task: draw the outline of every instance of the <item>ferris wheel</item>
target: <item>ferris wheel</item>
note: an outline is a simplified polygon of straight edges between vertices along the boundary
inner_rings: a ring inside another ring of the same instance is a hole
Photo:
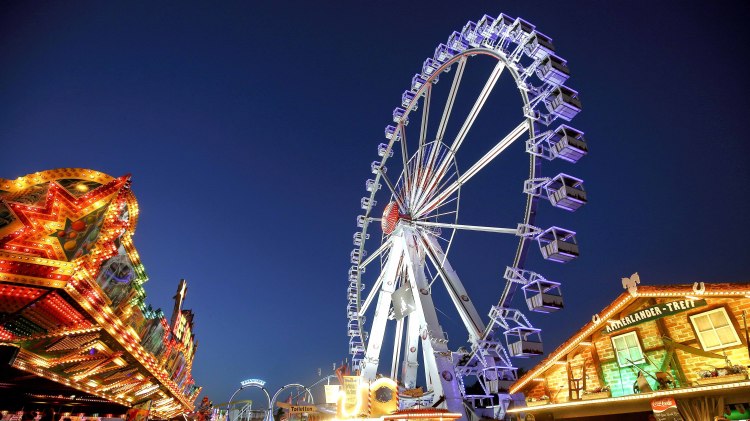
[[[514,294],[521,289],[528,310],[547,314],[563,307],[560,284],[526,268],[526,259],[531,245],[536,242],[544,259],[565,264],[579,255],[575,232],[558,226],[540,227],[534,226],[539,202],[546,199],[553,207],[573,212],[587,202],[582,180],[565,173],[542,175],[542,162],[556,160],[575,163],[588,152],[583,133],[566,124],[582,109],[577,92],[565,86],[569,73],[566,61],[557,55],[550,39],[525,20],[500,14],[496,19],[486,15],[477,22],[471,21],[436,48],[434,56],[426,59],[420,73],[415,74],[392,115],[394,123],[385,127],[385,139],[377,148],[378,158],[369,165],[373,176],[366,181],[353,244],[348,282],[347,325],[351,358],[364,380],[373,381],[379,373],[391,376],[409,389],[416,387],[419,376],[427,384],[422,398],[432,404],[442,399],[450,411],[463,412],[464,377],[476,377],[487,395],[504,391],[517,376],[510,358],[542,354],[541,330],[533,326],[523,312],[513,307]],[[495,159],[518,149],[519,153],[503,159],[528,160],[528,175],[518,197],[505,198],[525,204],[524,210],[504,226],[470,225],[459,217],[462,190],[474,177],[491,167]],[[498,303],[489,309],[489,316],[482,317],[462,281],[449,256],[457,230],[506,236],[516,254],[507,256],[503,287],[498,291],[481,291],[498,294]],[[492,119],[498,113],[486,110],[485,106],[502,73],[510,74],[509,82],[516,86],[522,102],[515,124],[493,135],[497,142],[472,137],[471,128],[485,113]],[[471,349],[451,348],[440,322],[445,312],[436,309],[432,293],[441,288],[450,298],[452,315],[457,315],[466,332]],[[477,96],[473,97],[468,115],[454,110],[465,70],[478,60],[492,63]],[[462,159],[462,150],[471,142],[481,143],[483,154],[479,159]],[[439,78],[451,70],[452,79],[437,86]],[[523,148],[510,149],[512,144],[524,140]]]

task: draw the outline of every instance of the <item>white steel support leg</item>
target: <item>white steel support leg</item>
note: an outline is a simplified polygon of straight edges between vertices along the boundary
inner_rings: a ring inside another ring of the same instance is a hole
[[[388,314],[390,308],[392,291],[387,291],[385,288],[380,291],[375,311],[374,319],[367,344],[367,348],[361,374],[363,378],[373,382],[376,378],[379,362],[380,351],[382,346]]]
[[[403,239],[404,243],[404,262],[411,284],[417,313],[422,315],[424,323],[421,333],[426,365],[429,365],[428,378],[432,383],[436,401],[441,395],[445,396],[446,407],[452,412],[464,414],[463,403],[459,383],[456,375],[451,353],[448,348],[444,333],[439,323],[435,309],[424,273],[424,264],[418,257],[417,233],[410,229],[405,229]]]
[[[372,326],[367,344],[366,354],[363,362],[361,375],[365,380],[374,381],[376,378],[379,362],[380,351],[382,346],[388,314],[391,306],[391,296],[396,287],[398,270],[403,252],[403,242],[395,243],[391,248],[388,261],[382,276],[383,278],[381,289],[379,293]]]
[[[398,380],[398,368],[401,356],[400,354],[401,350],[403,336],[404,324],[404,318],[396,321],[396,331],[394,339],[393,350],[393,357],[391,367],[391,371],[390,378],[394,380]]]
[[[429,332],[428,326],[421,314],[420,316],[420,338],[423,356],[426,386],[426,390],[433,392],[433,400],[436,400],[443,395],[443,389],[442,384],[439,380],[439,373],[435,359],[435,352],[432,346],[432,339]]]
[[[441,339],[444,337],[429,293],[421,293],[428,291],[428,283],[424,273],[423,263],[418,255],[413,231],[410,230],[408,234],[401,236],[400,240],[404,242],[404,264],[410,284],[415,304],[415,311],[411,314],[417,319],[419,334],[422,346],[425,375],[427,390],[432,390],[436,398],[442,395],[442,383],[437,380],[439,376],[435,359],[435,353],[432,340],[435,336],[433,334],[439,334]],[[447,349],[447,345],[442,346]]]
[[[401,378],[406,388],[412,388],[416,387],[418,367],[419,367],[418,358],[419,343],[420,339],[419,332],[419,328],[422,321],[415,311],[409,315],[407,321],[407,326],[406,341],[404,349],[404,354],[402,374]]]

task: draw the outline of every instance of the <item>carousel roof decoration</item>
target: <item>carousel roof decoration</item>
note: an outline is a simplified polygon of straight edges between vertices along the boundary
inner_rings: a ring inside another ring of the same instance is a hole
[[[200,389],[190,375],[196,346],[192,331],[193,313],[182,308],[187,283],[181,281],[178,291],[179,303],[170,322],[161,311],[146,304],[143,284],[149,279],[132,240],[139,214],[137,202],[130,188],[131,176],[114,177],[89,169],[65,168],[34,173],[12,180],[0,179],[0,346],[16,347],[18,351],[12,366],[128,407],[145,400],[152,400],[154,415],[167,418],[191,409]]]

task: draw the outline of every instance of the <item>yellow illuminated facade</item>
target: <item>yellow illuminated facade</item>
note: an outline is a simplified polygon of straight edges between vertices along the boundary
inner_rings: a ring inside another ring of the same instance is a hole
[[[382,416],[395,413],[398,409],[398,387],[396,382],[389,378],[381,378],[369,384],[361,380],[360,376],[344,376],[344,382],[343,389],[339,393],[337,418],[341,419],[362,418],[378,418]]]

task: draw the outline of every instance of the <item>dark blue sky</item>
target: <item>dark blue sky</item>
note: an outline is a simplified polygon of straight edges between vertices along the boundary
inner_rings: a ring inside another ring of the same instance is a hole
[[[566,266],[545,265],[540,270],[563,283],[567,309],[562,313],[532,319],[545,330],[546,350],[551,350],[621,292],[620,278],[638,271],[645,284],[748,280],[750,148],[748,144],[748,10],[739,2],[613,2],[591,1],[417,2],[78,2],[34,3],[5,2],[0,9],[0,175],[9,178],[58,167],[88,167],[116,176],[131,172],[141,215],[134,240],[151,279],[146,285],[149,302],[168,311],[180,277],[189,281],[186,305],[196,311],[195,330],[199,343],[193,374],[214,402],[225,401],[244,377],[266,378],[271,389],[290,382],[312,383],[318,366],[326,370],[346,356],[345,301],[349,254],[365,180],[393,108],[426,57],[455,30],[487,13],[524,17],[554,39],[559,54],[568,60],[572,75],[568,84],[579,91],[585,108],[573,125],[586,132],[591,154],[567,171],[586,180],[590,205],[560,219],[578,232],[582,258]],[[496,256],[467,236],[456,248],[457,257],[498,264],[489,281],[474,281],[468,267],[453,263],[474,296],[499,297],[501,269],[511,256]],[[521,202],[520,194],[504,198],[486,189],[466,196],[482,206]],[[521,190],[516,180],[504,189]],[[546,205],[540,213],[560,213]],[[245,398],[261,398],[248,391]]]

